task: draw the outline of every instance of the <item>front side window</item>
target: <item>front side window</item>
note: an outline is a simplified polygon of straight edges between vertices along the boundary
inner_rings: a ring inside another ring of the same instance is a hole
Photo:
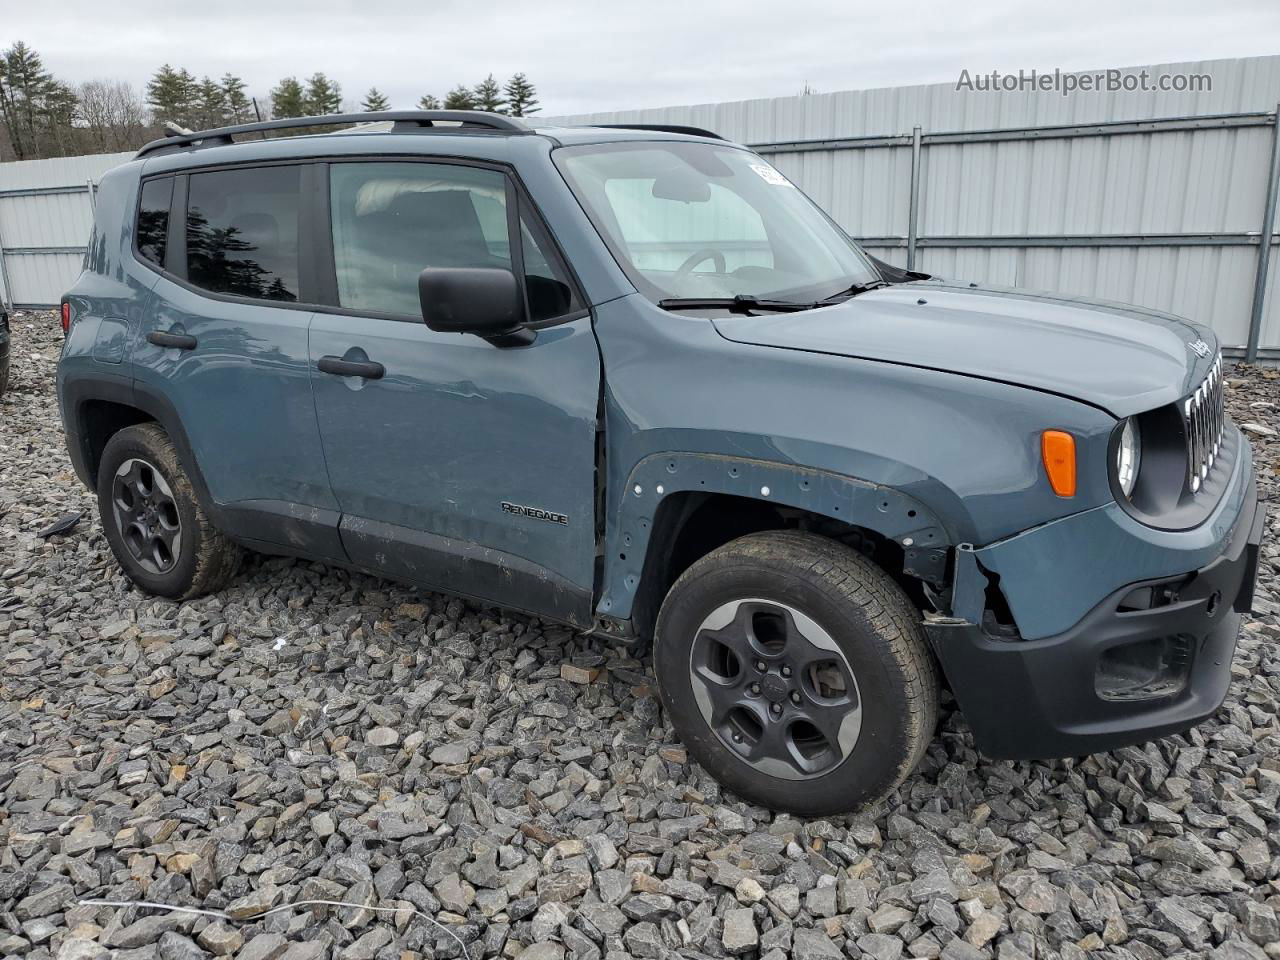
[[[136,231],[138,252],[144,259],[160,267],[164,266],[173,184],[173,177],[164,177],[145,181],[142,185]]]
[[[575,194],[636,287],[652,299],[753,297],[802,301],[825,297],[878,278],[865,255],[826,215],[765,160],[745,150],[712,144],[668,141],[631,141],[557,149],[553,157]]]
[[[494,170],[460,165],[407,162],[332,163],[330,182],[334,258],[339,305],[351,309],[416,318],[421,316],[417,277],[426,267],[513,268],[508,224],[506,176]],[[531,320],[551,319],[577,308],[567,278],[551,264],[526,224],[522,224],[522,247]]]
[[[296,166],[275,166],[191,174],[189,181],[186,226],[187,280],[197,287],[213,292],[276,301],[297,301],[299,297],[299,242],[300,168]]]
[[[551,255],[552,245],[542,228],[522,215],[521,220],[522,249],[526,288],[530,319],[534,322],[543,322],[581,311],[582,304],[562,265]]]

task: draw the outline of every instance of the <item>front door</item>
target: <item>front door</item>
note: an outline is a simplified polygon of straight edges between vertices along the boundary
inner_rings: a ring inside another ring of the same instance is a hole
[[[544,232],[518,199],[512,182],[498,169],[462,164],[402,161],[333,163],[328,166],[337,301],[342,310],[314,315],[309,344],[313,389],[330,481],[342,512],[341,539],[352,561],[365,569],[579,624],[590,624],[596,543],[594,506],[599,357],[593,329]],[[425,266],[512,267],[509,225],[518,223],[531,317],[548,323],[527,346],[500,347],[472,335],[434,333],[422,323],[416,278]]]

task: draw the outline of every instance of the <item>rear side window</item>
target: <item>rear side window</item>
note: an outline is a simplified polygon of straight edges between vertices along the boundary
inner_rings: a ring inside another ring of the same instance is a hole
[[[297,301],[299,296],[299,240],[300,168],[296,166],[276,166],[192,174],[189,179],[186,230],[187,279],[190,283],[208,291],[274,301]]]
[[[417,285],[419,273],[426,267],[470,267],[513,268],[508,222],[506,177],[497,171],[460,165],[405,162],[363,162],[331,164],[330,177],[334,256],[339,305],[347,308],[411,317],[421,316]],[[550,319],[577,309],[571,287],[558,266],[552,263],[529,228],[522,223],[521,236],[530,311],[533,320]]]
[[[146,260],[160,267],[164,266],[173,184],[172,176],[144,181],[140,198],[136,232],[138,253]]]

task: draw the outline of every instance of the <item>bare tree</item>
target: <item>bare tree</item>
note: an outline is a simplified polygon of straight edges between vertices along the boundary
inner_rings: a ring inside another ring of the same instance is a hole
[[[146,137],[148,124],[147,109],[139,93],[126,82],[112,80],[96,80],[81,84],[76,91],[79,102],[77,113],[90,145],[95,152],[114,152],[137,148]]]

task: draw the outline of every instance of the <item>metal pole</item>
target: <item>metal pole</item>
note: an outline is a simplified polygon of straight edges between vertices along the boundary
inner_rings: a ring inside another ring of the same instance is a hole
[[[921,157],[921,127],[915,126],[912,133],[910,191],[908,220],[907,257],[906,265],[908,270],[914,270],[916,258]]]
[[[96,186],[93,178],[88,178],[87,183],[88,196],[91,214],[96,214]]]
[[[7,304],[8,308],[12,311],[14,302],[12,289],[6,264],[4,244],[2,235],[0,235],[0,289],[2,287],[3,297],[0,297],[0,306]]]
[[[1280,186],[1280,103],[1276,109],[1268,184],[1260,234],[1260,240],[1253,295],[1249,334],[1245,358],[1248,364],[1256,362],[1262,325],[1264,304],[1266,297],[1271,249],[1271,242],[1274,229],[1278,190]]]

